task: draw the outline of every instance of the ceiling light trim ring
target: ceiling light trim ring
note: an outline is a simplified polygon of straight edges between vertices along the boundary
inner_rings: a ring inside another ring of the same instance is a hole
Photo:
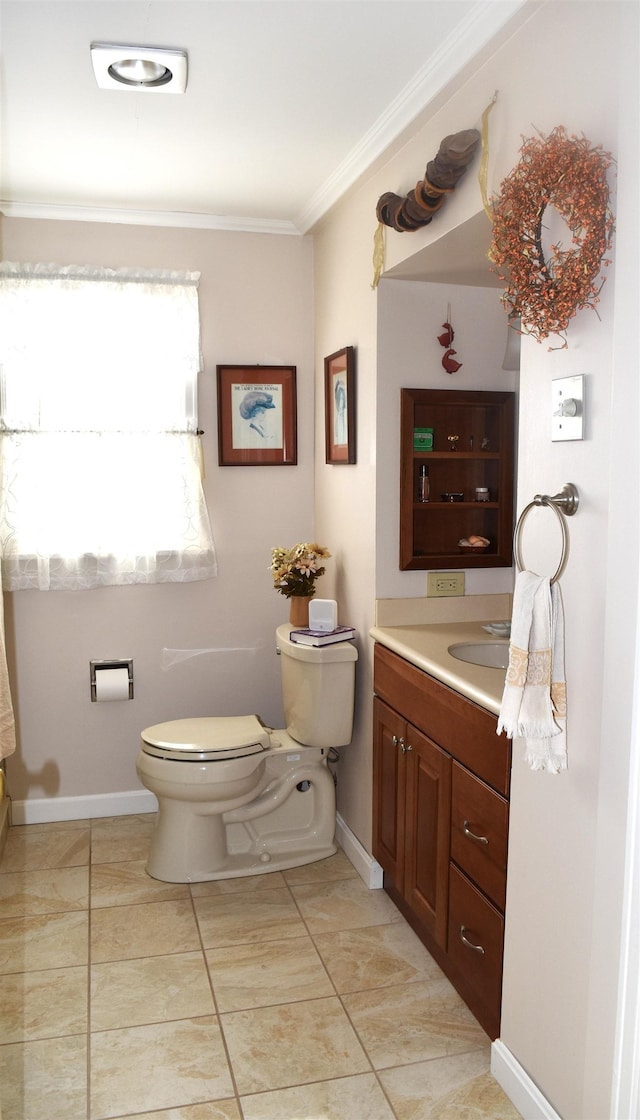
[[[97,84],[102,89],[126,91],[178,93],[185,92],[187,81],[187,55],[185,51],[176,49],[95,42],[90,45],[91,60]]]

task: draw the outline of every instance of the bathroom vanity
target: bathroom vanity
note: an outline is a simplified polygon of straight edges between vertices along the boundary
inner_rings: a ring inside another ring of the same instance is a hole
[[[373,854],[384,869],[384,887],[490,1036],[499,1035],[511,757],[511,741],[496,734],[496,720],[504,683],[504,671],[456,663],[446,650],[452,639],[489,639],[478,623],[449,626],[374,628],[374,744],[373,767],[374,799]]]

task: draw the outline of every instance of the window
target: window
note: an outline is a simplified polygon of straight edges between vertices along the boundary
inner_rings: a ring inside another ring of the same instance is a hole
[[[0,263],[0,541],[5,589],[77,590],[107,585],[198,580],[216,575],[215,551],[201,482],[201,452],[197,421],[197,379],[200,361],[197,273],[143,272]]]

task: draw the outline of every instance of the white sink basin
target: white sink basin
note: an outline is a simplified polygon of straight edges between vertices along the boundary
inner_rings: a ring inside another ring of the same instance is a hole
[[[505,640],[491,641],[465,642],[454,644],[448,647],[448,652],[455,658],[462,661],[480,666],[506,670],[509,662],[509,642]]]

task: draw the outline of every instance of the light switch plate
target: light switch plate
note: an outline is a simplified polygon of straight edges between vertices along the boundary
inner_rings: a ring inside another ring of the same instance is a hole
[[[584,375],[576,375],[552,381],[552,441],[582,440],[584,436]]]

